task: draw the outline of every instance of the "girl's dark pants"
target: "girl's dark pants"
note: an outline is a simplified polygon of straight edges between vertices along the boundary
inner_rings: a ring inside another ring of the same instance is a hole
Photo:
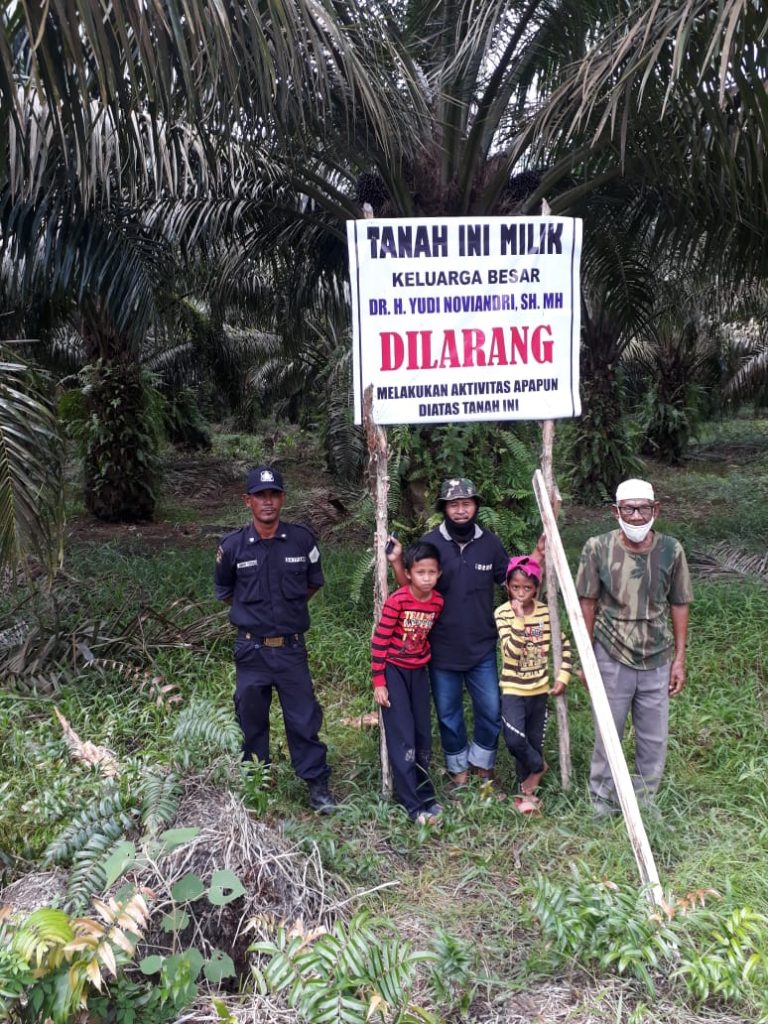
[[[510,694],[502,694],[502,725],[505,742],[511,754],[516,758],[518,781],[522,783],[531,773],[542,771],[544,766],[543,745],[547,719],[548,695],[546,693],[533,696],[521,696]]]
[[[385,667],[385,678],[391,707],[382,707],[387,748],[391,764],[395,789],[398,799],[412,819],[435,803],[435,793],[428,772],[431,754],[431,718],[429,678],[427,668],[405,669],[388,663]]]

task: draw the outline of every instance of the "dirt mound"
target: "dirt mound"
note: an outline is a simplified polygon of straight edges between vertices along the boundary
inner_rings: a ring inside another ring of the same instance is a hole
[[[336,896],[325,875],[317,850],[308,853],[287,842],[278,830],[252,818],[239,799],[231,793],[190,780],[173,827],[200,829],[193,838],[130,876],[132,881],[153,891],[156,897],[152,905],[152,926],[140,954],[169,952],[194,946],[207,958],[216,949],[231,955],[239,974],[247,970],[247,948],[252,942],[273,938],[278,924],[291,925],[299,921],[308,928],[330,925],[338,915]],[[231,872],[245,890],[242,895],[223,905],[216,905],[204,896],[185,902],[183,908],[189,919],[182,929],[170,933],[163,928],[164,916],[178,911],[181,902],[171,892],[181,880],[193,873],[208,889],[218,872]]]

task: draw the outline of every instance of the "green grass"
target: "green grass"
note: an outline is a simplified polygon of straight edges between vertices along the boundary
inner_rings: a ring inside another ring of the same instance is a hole
[[[571,865],[584,862],[595,877],[635,887],[638,875],[623,821],[592,818],[586,788],[593,731],[588,695],[575,682],[568,694],[574,781],[568,794],[559,790],[554,719],[547,738],[547,758],[552,768],[543,785],[545,813],[532,820],[516,814],[510,804],[486,800],[476,786],[462,802],[449,806],[440,830],[414,828],[401,810],[379,798],[378,734],[342,725],[341,719],[372,709],[369,674],[370,598],[351,604],[348,583],[360,561],[361,550],[323,546],[326,586],[311,604],[313,622],[308,641],[312,669],[325,714],[323,734],[329,746],[334,788],[345,803],[333,819],[319,819],[307,811],[304,788],[291,771],[277,701],[272,715],[276,787],[267,793],[265,816],[299,844],[317,844],[327,870],[344,879],[348,890],[408,929],[416,920],[428,935],[441,928],[467,945],[484,1000],[525,985],[540,969],[526,963],[526,953],[540,944],[528,908],[537,872],[564,888],[571,884]],[[754,583],[726,584],[699,580],[691,613],[688,686],[672,705],[668,767],[656,810],[645,822],[665,891],[679,896],[707,886],[721,891],[726,907],[746,905],[768,915],[768,798],[765,794],[768,693],[765,628],[768,617],[768,589]],[[52,710],[54,702],[83,738],[109,747],[136,772],[145,764],[169,764],[180,756],[172,737],[180,711],[156,705],[117,672],[83,672],[52,696],[37,698],[0,690],[0,865],[7,880],[37,864],[46,846],[77,811],[96,798],[103,784],[96,771],[70,761]],[[140,545],[84,544],[69,553],[67,568],[73,578],[60,611],[68,624],[103,621],[115,636],[145,607],[166,612],[179,597],[195,598],[211,613],[219,608],[211,595],[213,539],[209,549],[145,550]],[[695,548],[723,540],[749,550],[765,549],[768,538],[768,461],[752,457],[721,476],[695,468],[648,470],[667,499],[661,526]],[[230,630],[226,625],[202,649],[157,651],[152,668],[177,687],[186,704],[198,699],[229,714],[234,679]],[[612,526],[604,509],[568,511],[563,536],[573,566],[585,537]],[[194,745],[184,753],[190,767],[203,769],[222,754]],[[731,432],[729,440],[766,442],[768,430],[763,422]],[[497,770],[503,786],[514,788],[512,758],[501,748]],[[240,459],[246,444],[218,435],[218,450]],[[446,791],[435,732],[435,781],[440,795]],[[231,764],[221,777],[234,778]]]

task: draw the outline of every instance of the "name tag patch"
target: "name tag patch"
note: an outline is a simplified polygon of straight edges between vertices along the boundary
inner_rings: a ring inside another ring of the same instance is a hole
[[[236,566],[238,569],[243,568],[247,568],[252,567],[258,565],[258,559],[255,559],[242,562],[238,562]]]
[[[291,557],[285,556],[285,563],[302,563],[306,562],[306,556],[299,556]]]
[[[492,563],[485,564],[481,563],[475,563],[475,569],[479,571],[488,571],[492,570]]]

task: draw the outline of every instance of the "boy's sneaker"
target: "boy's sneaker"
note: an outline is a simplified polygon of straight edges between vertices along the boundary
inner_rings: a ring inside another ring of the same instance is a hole
[[[338,802],[329,789],[326,778],[319,780],[313,780],[308,782],[309,796],[309,802],[311,807],[320,814],[329,814],[335,812],[338,807]]]
[[[425,812],[429,817],[438,818],[443,814],[443,807],[438,802],[434,802],[425,809]]]

